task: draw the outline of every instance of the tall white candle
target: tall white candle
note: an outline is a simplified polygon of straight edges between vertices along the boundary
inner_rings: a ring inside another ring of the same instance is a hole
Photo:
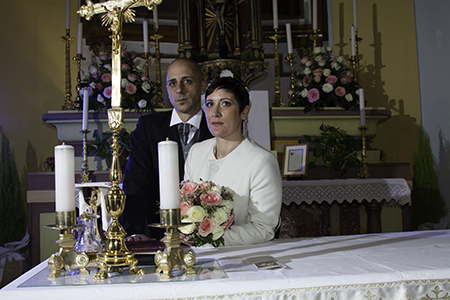
[[[318,13],[317,4],[317,0],[313,0],[312,14],[313,18],[313,30],[317,30],[318,28]]]
[[[159,29],[158,14],[158,12],[157,5],[154,5],[153,8],[153,15],[154,29]]]
[[[143,23],[143,32],[144,48],[144,52],[147,53],[149,52],[148,45],[148,24],[147,20],[144,20]]]
[[[160,189],[160,209],[175,209],[180,208],[179,183],[179,172],[178,149],[178,144],[173,141],[163,141],[158,143],[158,154]]]
[[[82,125],[82,129],[83,131],[88,130],[88,119],[89,101],[89,93],[88,89],[85,89],[84,92],[83,102],[83,106]]]
[[[358,31],[358,27],[357,12],[357,0],[353,0],[353,25],[355,26],[355,30],[356,32]]]
[[[287,39],[288,53],[293,53],[292,37],[291,34],[291,25],[290,23],[286,23],[286,35]]]
[[[365,106],[364,93],[364,89],[360,88],[359,90],[359,94],[360,110],[360,122],[361,126],[365,126],[366,125]]]
[[[66,30],[70,29],[70,0],[66,0]]]
[[[79,22],[78,25],[77,43],[77,54],[82,54],[82,42],[83,30],[83,26],[82,22]]]
[[[74,161],[74,147],[70,145],[59,145],[54,148],[55,166],[55,211],[75,211],[75,184]]]
[[[351,26],[351,55],[354,56],[356,55],[356,49],[355,32],[355,27],[353,26]]]
[[[273,0],[273,27],[274,29],[278,29],[278,7],[277,0]]]

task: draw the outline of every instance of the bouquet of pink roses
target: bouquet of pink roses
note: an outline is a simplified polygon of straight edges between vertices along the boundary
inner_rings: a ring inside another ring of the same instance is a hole
[[[224,244],[223,236],[225,232],[232,224],[234,220],[234,215],[232,193],[224,187],[221,187],[210,181],[197,181],[193,182],[188,180],[182,182],[180,188],[180,203],[182,222],[193,223],[179,228],[180,232],[185,235],[187,241],[193,242],[195,246],[201,246],[205,244],[210,244],[216,247]]]

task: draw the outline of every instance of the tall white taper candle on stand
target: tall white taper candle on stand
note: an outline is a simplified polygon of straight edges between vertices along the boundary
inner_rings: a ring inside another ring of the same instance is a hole
[[[83,105],[82,124],[82,129],[83,131],[88,130],[88,120],[89,102],[89,91],[86,89],[84,89],[83,101]]]
[[[74,147],[70,145],[59,145],[54,148],[55,164],[55,211],[75,211],[75,184],[74,161]]]
[[[77,54],[82,54],[82,43],[83,27],[83,23],[81,22],[78,23],[77,41]]]
[[[149,52],[148,45],[148,24],[147,20],[144,20],[143,23],[143,33],[144,49],[144,53],[148,53]]]
[[[364,93],[364,89],[360,88],[359,90],[359,94],[360,110],[360,122],[361,126],[365,126],[366,124],[365,107]]]
[[[163,141],[158,143],[158,155],[159,169],[160,191],[160,209],[180,209],[179,181],[179,172],[178,149],[178,144],[173,141]]]
[[[313,0],[312,12],[313,24],[313,30],[317,30],[318,28],[318,15],[317,0]]]
[[[356,41],[355,30],[355,26],[351,26],[351,55],[354,56],[356,55]]]
[[[154,29],[159,29],[158,14],[158,10],[157,5],[154,5],[153,8],[153,15]]]
[[[70,28],[70,0],[66,0],[66,30],[69,30]]]
[[[291,34],[291,25],[290,23],[286,23],[286,32],[287,42],[288,52],[289,54],[293,53],[292,37]]]
[[[274,29],[278,29],[278,7],[277,0],[273,0],[273,27]]]
[[[353,0],[353,25],[355,26],[355,30],[356,32],[358,31],[358,27],[357,12],[357,0]]]

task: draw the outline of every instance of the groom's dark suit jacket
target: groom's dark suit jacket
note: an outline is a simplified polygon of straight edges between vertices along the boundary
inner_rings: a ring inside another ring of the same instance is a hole
[[[169,127],[171,118],[172,110],[167,112],[155,113],[143,116],[138,121],[131,147],[130,154],[124,177],[124,191],[126,195],[126,203],[123,215],[123,224],[128,235],[139,233],[147,234],[149,237],[160,239],[165,231],[147,227],[149,223],[160,223],[159,208],[159,182],[158,159],[158,143],[167,139],[178,142],[179,160],[179,168],[180,182],[183,178],[184,174],[184,159],[177,126]],[[213,137],[208,129],[204,115],[202,115],[199,142]]]

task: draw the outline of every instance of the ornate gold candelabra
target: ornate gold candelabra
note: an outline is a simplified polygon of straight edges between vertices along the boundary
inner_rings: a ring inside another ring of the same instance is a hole
[[[180,272],[182,266],[185,265],[185,273],[189,275],[197,273],[193,268],[196,261],[196,257],[192,250],[187,251],[185,254],[181,248],[180,249],[181,240],[179,236],[178,227],[187,225],[185,224],[181,225],[181,213],[180,209],[161,209],[161,224],[154,226],[166,228],[166,234],[162,241],[164,242],[165,246],[164,251],[158,250],[155,256],[155,263],[157,267],[155,273],[163,273],[161,276],[162,279],[167,279],[172,277],[172,270],[177,267]]]
[[[284,107],[285,105],[283,101],[281,96],[280,85],[280,69],[279,48],[279,44],[278,40],[282,39],[281,38],[281,37],[278,33],[278,28],[275,28],[275,34],[269,38],[274,41],[274,50],[275,72],[275,93],[273,107]]]
[[[149,68],[148,65],[149,67],[148,61],[153,57],[147,52],[146,51],[143,55],[143,57],[145,60],[145,75],[148,79],[149,75],[149,74],[148,70]]]
[[[83,158],[81,166],[82,173],[80,178],[79,183],[84,183],[91,182],[91,180],[89,178],[89,168],[87,154],[87,134],[91,131],[87,130],[81,130],[80,132],[82,133],[83,137]]]
[[[359,128],[361,132],[362,142],[362,153],[361,151],[362,157],[361,162],[360,173],[358,173],[358,178],[362,179],[366,179],[370,178],[370,174],[368,170],[368,162],[366,154],[366,142],[365,133],[368,128],[365,126],[364,126],[359,127]]]
[[[71,92],[71,88],[70,55],[70,43],[74,38],[70,36],[70,29],[66,29],[66,35],[61,37],[65,42],[65,99],[64,103],[62,107],[63,110],[71,110],[73,107],[73,103],[71,99],[72,94]]]
[[[72,230],[75,226],[75,211],[58,211],[55,213],[56,217],[56,226],[44,226],[56,230],[60,230],[59,239],[56,243],[60,245],[59,251],[51,256],[48,261],[48,267],[53,271],[47,276],[51,278],[61,277],[61,271],[65,269],[69,271],[74,267],[78,267],[81,275],[89,274],[86,268],[89,262],[89,257],[84,253],[78,253],[73,249],[76,242],[73,237]]]
[[[124,239],[126,232],[118,221],[119,216],[121,215],[125,206],[125,195],[119,186],[122,178],[122,173],[119,162],[119,133],[124,124],[124,110],[120,107],[121,97],[121,57],[122,29],[123,21],[130,22],[135,22],[135,7],[144,6],[152,11],[154,5],[160,4],[162,0],[110,0],[110,1],[98,3],[87,1],[86,5],[81,6],[78,12],[80,16],[90,20],[95,14],[104,13],[102,17],[102,24],[108,26],[111,33],[112,45],[112,108],[108,109],[108,123],[110,128],[113,133],[112,137],[113,141],[111,146],[112,152],[112,165],[110,171],[110,180],[113,186],[108,191],[105,197],[106,207],[113,220],[107,231],[106,235],[107,239],[105,249],[97,254],[97,263],[100,268],[99,272],[95,274],[94,279],[104,279],[108,277],[108,272],[120,269],[125,266],[129,266],[129,273],[135,275],[140,275],[145,274],[143,270],[137,267],[137,260],[132,252],[128,250],[125,244]]]
[[[286,58],[288,61],[289,59],[290,67],[290,78],[291,80],[289,93],[290,97],[289,106],[293,106],[295,101],[295,75],[293,65],[293,61],[297,58],[293,53],[289,53]]]
[[[77,64],[77,79],[76,94],[76,98],[75,98],[77,103],[74,106],[72,103],[72,107],[75,108],[79,108],[79,103],[81,103],[81,98],[80,94],[81,86],[81,62],[85,60],[86,58],[82,56],[83,55],[79,53],[75,56],[74,55],[73,60],[75,60]]]
[[[149,37],[155,41],[155,55],[156,77],[156,99],[155,108],[165,108],[165,105],[162,96],[161,70],[160,57],[160,47],[159,40],[163,38],[163,35],[158,34],[158,28],[155,28],[155,34]]]

